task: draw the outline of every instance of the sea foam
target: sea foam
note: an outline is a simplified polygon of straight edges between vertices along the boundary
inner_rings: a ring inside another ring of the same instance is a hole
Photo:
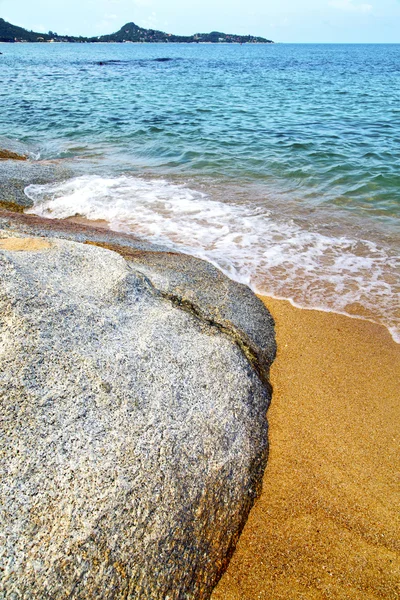
[[[77,177],[61,183],[28,186],[24,192],[35,203],[29,212],[45,217],[61,219],[79,215],[90,220],[106,220],[111,229],[128,233],[210,261],[230,277],[247,284],[259,293],[289,299],[297,305],[361,316],[385,324],[396,341],[400,342],[399,290],[397,275],[400,263],[400,257],[393,255],[390,250],[368,240],[329,236],[319,231],[313,230],[258,206],[216,201],[204,193],[162,180],[146,180],[132,176],[104,177],[92,175]]]

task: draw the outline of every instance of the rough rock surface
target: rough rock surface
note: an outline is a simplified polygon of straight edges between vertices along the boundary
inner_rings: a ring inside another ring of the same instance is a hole
[[[49,238],[45,244],[3,243],[0,252],[0,396],[2,407],[0,442],[2,456],[1,495],[0,597],[39,600],[133,598],[154,600],[208,598],[228,562],[261,483],[267,455],[267,431],[266,412],[271,394],[265,378],[275,348],[271,320],[254,296],[240,291],[244,312],[269,328],[267,338],[254,338],[250,327],[242,332],[246,343],[260,348],[258,358],[250,362],[239,342],[241,315],[234,324],[234,306],[221,310],[224,327],[219,326],[211,305],[217,297],[203,298],[200,292],[200,262],[195,280],[198,290],[190,293],[190,276],[186,277],[185,295],[203,309],[182,308],[168,294],[185,283],[176,272],[161,275],[162,265],[153,258],[136,264],[107,249]],[[210,271],[204,277],[211,287],[220,276]],[[267,360],[257,373],[253,362]]]
[[[9,236],[13,234],[46,237],[54,237],[81,242],[94,242],[108,246],[112,245],[125,248],[155,251],[168,251],[167,247],[135,238],[133,235],[115,232],[103,227],[89,226],[60,219],[50,219],[30,214],[16,214],[22,206],[16,204],[10,209],[5,208],[0,200],[0,230],[5,230]]]
[[[61,180],[70,176],[70,170],[61,162],[38,162],[22,159],[17,159],[18,154],[10,151],[4,151],[3,159],[13,159],[11,160],[0,160],[0,206],[9,203],[26,208],[32,206],[33,202],[25,195],[24,190],[29,184],[43,184],[54,181]],[[17,156],[9,156],[15,154]]]
[[[275,357],[275,346],[273,336],[273,320],[269,313],[263,309],[262,304],[248,287],[231,280],[211,264],[197,258],[178,253],[129,251],[121,249],[120,252],[133,263],[136,270],[148,277],[151,282],[163,295],[182,308],[194,313],[230,334],[262,377],[267,381],[269,374],[269,367]]]
[[[228,328],[232,336],[236,335],[237,342],[263,378],[268,379],[269,367],[275,357],[275,347],[272,317],[247,286],[235,282],[226,277],[210,263],[188,255],[171,252],[165,247],[136,238],[132,235],[116,232],[106,229],[60,220],[54,220],[32,215],[14,214],[0,209],[0,226],[10,234],[38,235],[51,238],[55,233],[62,238],[96,245],[114,250],[135,264],[135,269],[146,275],[160,292],[182,308],[194,313],[198,312],[200,317],[211,322],[222,329]]]
[[[1,136],[0,137],[0,160],[20,160],[24,161],[27,160],[31,149],[27,145],[17,141]]]

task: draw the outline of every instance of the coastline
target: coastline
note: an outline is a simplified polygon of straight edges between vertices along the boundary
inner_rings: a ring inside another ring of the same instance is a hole
[[[396,88],[390,85],[399,61],[398,50],[324,46],[275,48],[272,55],[260,48],[210,48],[208,43],[159,46],[145,42],[109,43],[96,41],[85,47],[60,43],[49,54],[36,44],[9,44],[2,58],[5,101],[2,122],[5,153],[1,157],[0,220],[11,239],[0,239],[3,250],[52,250],[52,237],[110,249],[132,261],[149,264],[164,282],[162,254],[184,253],[189,279],[196,256],[233,278],[271,296],[258,295],[275,318],[278,354],[271,371],[272,401],[268,414],[270,449],[260,497],[256,501],[228,568],[212,595],[212,600],[342,600],[400,600],[400,454],[399,449],[400,396],[399,277],[398,206]],[[216,285],[201,283],[195,293],[207,295],[211,316],[220,310],[214,300]],[[254,334],[269,331],[247,314],[241,323],[252,325]],[[224,298],[244,308],[240,298],[227,291]],[[72,326],[68,331],[85,332],[88,318],[81,328]],[[232,492],[235,486],[228,480],[223,489]],[[241,452],[235,453],[233,464],[240,462]],[[21,80],[28,92],[21,98]],[[263,407],[259,418],[266,427]],[[173,382],[186,382],[185,374]]]
[[[213,594],[212,600],[327,598],[363,599],[369,598],[397,599],[400,567],[398,474],[400,470],[398,446],[398,424],[400,420],[400,408],[396,403],[400,380],[400,349],[383,326],[333,313],[297,308],[286,301],[261,297],[276,321],[278,354],[271,370],[273,398],[268,414],[270,429],[270,454],[261,495],[251,513],[228,569]]]
[[[276,321],[278,355],[271,369],[272,403],[268,413],[270,453],[261,496],[254,506],[227,571],[213,593],[212,600],[326,598],[376,598],[395,599],[400,568],[400,546],[397,533],[400,528],[396,477],[400,471],[398,452],[398,427],[400,407],[395,405],[400,381],[400,346],[395,343],[385,327],[365,320],[329,312],[294,307],[289,301],[260,296]],[[37,235],[62,235],[62,229],[83,242],[90,233],[127,244],[134,237],[104,229],[104,223],[92,223],[79,219],[54,221],[30,215],[13,214],[12,219],[19,230]]]

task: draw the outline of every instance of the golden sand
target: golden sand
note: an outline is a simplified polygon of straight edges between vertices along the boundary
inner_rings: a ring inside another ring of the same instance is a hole
[[[327,599],[361,600],[378,599],[400,599],[400,346],[394,343],[386,329],[372,323],[335,314],[294,308],[288,302],[262,298],[276,320],[278,355],[271,372],[274,394],[268,416],[270,427],[270,455],[261,496],[252,511],[228,570],[213,593],[212,600],[274,600]]]
[[[50,248],[51,244],[46,240],[42,238],[22,238],[11,237],[0,239],[0,249],[11,251],[38,251]]]

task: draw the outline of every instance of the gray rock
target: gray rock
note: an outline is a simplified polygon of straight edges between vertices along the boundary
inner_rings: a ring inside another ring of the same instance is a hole
[[[108,246],[112,246],[130,249],[135,249],[154,251],[168,251],[167,247],[135,238],[135,235],[115,232],[103,227],[90,226],[61,219],[50,219],[30,214],[17,214],[14,209],[6,210],[2,207],[0,201],[0,229],[7,231],[8,235],[21,234],[30,236],[51,237],[55,237],[84,243],[89,242],[94,242]]]
[[[0,160],[25,160],[29,157],[33,157],[35,153],[35,149],[31,146],[13,139],[8,138],[6,137],[0,136]]]
[[[261,376],[268,381],[269,367],[275,358],[274,321],[262,303],[248,287],[231,280],[211,264],[191,256],[168,252],[131,252],[123,251],[124,256],[134,263],[134,269],[145,275],[162,294],[176,304],[231,335]]]
[[[0,161],[0,207],[3,202],[8,203],[13,203],[25,208],[33,206],[33,202],[25,195],[24,190],[29,184],[43,184],[68,178],[71,172],[62,162],[43,162],[12,160]]]
[[[188,272],[184,283],[172,266],[163,280],[161,260],[149,264],[129,262],[107,249],[52,239],[50,248],[34,251],[0,251],[0,393],[2,408],[0,436],[1,454],[1,497],[0,598],[37,600],[135,598],[154,600],[208,598],[228,562],[251,507],[259,491],[267,456],[267,431],[266,412],[270,398],[270,388],[254,369],[238,343],[239,325],[221,327],[214,321],[213,296],[202,296],[199,263],[193,302],[203,306],[201,311],[182,310],[167,294],[183,286],[190,297]],[[270,349],[263,348],[264,356],[274,356],[273,328],[267,315],[269,331]],[[250,303],[249,316],[257,313],[248,296],[237,288],[244,304]],[[210,271],[204,277],[211,287],[218,275]],[[246,339],[252,336],[251,326],[245,332]],[[226,306],[222,320],[229,322]],[[262,337],[251,343],[265,344]],[[235,283],[225,287],[233,293]]]
[[[56,235],[65,239],[94,244],[114,250],[135,264],[135,269],[148,277],[154,287],[176,304],[203,319],[208,320],[221,329],[227,328],[232,336],[236,336],[237,342],[263,378],[268,381],[269,366],[274,359],[276,350],[272,318],[262,303],[247,286],[234,282],[225,276],[211,264],[191,256],[168,251],[168,248],[136,238],[132,235],[61,220],[48,219],[32,215],[11,214],[0,210],[0,226],[8,231],[9,235],[16,233],[21,234],[48,237]]]

